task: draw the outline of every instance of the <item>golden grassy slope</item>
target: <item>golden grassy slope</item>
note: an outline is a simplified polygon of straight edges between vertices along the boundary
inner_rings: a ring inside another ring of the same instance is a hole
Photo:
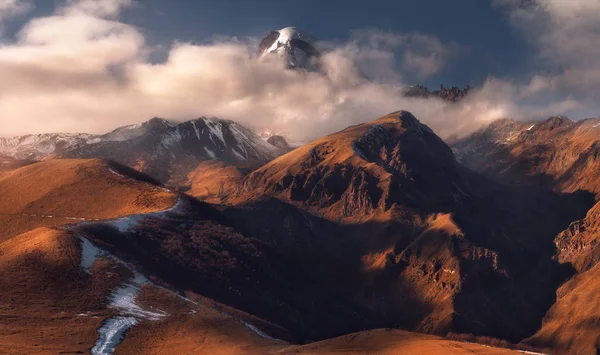
[[[461,355],[465,354],[498,355],[518,354],[517,351],[489,347],[481,345],[447,340],[439,337],[408,332],[404,331],[379,329],[352,334],[303,346],[291,347],[278,352],[278,354],[295,354],[318,355],[333,354],[356,355],[360,354],[387,355]]]
[[[97,263],[91,271],[103,277],[91,277],[80,268],[81,251],[78,239],[72,233],[46,228],[40,228],[18,236],[0,244],[0,325],[0,354],[47,354],[86,352],[94,345],[97,337],[96,330],[107,315],[105,308],[105,298],[111,289],[122,282],[114,264],[107,261]],[[90,311],[84,317],[79,314]]]
[[[111,219],[131,214],[150,212],[166,209],[174,204],[176,199],[175,195],[157,186],[114,173],[108,162],[100,160],[47,160],[4,173],[0,177],[0,242],[26,231],[45,226],[57,226],[77,222],[72,218],[95,219]]]
[[[538,346],[550,347],[559,353],[585,355],[595,355],[600,344],[600,305],[600,299],[598,295],[600,291],[600,264],[596,264],[593,268],[577,275],[562,286],[557,292],[558,300],[547,313],[544,319],[542,327],[534,336],[524,342]]]
[[[206,161],[199,164],[195,170],[188,175],[188,181],[190,185],[190,189],[188,193],[195,197],[211,203],[219,203],[226,194],[237,189],[244,175],[238,168],[219,161]]]

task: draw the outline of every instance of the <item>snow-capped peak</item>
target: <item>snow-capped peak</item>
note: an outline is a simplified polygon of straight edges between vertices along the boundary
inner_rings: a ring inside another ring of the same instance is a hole
[[[304,35],[304,36],[294,27],[287,27],[277,31],[279,35],[276,41],[274,41],[272,45],[268,48],[268,52],[273,52],[278,48],[282,46],[291,45],[292,39],[303,40],[310,43],[311,41],[310,36]]]
[[[263,58],[268,55],[275,54],[284,59],[289,68],[303,69],[315,72],[316,68],[313,59],[319,56],[319,54],[314,45],[315,41],[312,36],[302,32],[294,27],[287,27],[279,30],[273,31],[262,40],[259,46],[259,57]]]

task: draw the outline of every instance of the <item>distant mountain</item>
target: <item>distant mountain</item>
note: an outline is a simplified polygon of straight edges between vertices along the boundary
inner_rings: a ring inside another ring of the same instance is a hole
[[[108,158],[146,173],[163,182],[184,180],[188,173],[193,170],[200,161],[209,160],[219,160],[236,166],[249,167],[257,167],[288,151],[289,147],[283,144],[283,137],[275,138],[275,144],[271,144],[247,128],[235,122],[211,117],[204,117],[180,123],[173,123],[163,119],[155,118],[143,123],[121,127],[104,135],[81,134],[42,134],[0,139],[0,153],[20,159],[42,159],[48,157],[73,158]]]
[[[303,69],[311,71],[316,71],[318,66],[314,60],[320,55],[315,46],[316,39],[310,35],[300,31],[293,27],[287,27],[283,29],[270,32],[259,44],[258,54],[260,58],[270,55],[276,55],[284,59],[289,68],[299,69]]]
[[[465,138],[455,141],[451,145],[458,159],[466,166],[491,178],[508,185],[545,187],[562,192],[573,192],[581,189],[596,194],[600,194],[600,166],[598,159],[600,152],[600,117],[575,122],[564,116],[554,116],[542,121],[524,122],[507,119],[499,120]]]
[[[442,83],[439,90],[429,91],[426,87],[421,85],[411,86],[407,87],[405,93],[405,97],[413,97],[426,98],[435,97],[440,98],[446,101],[453,102],[457,102],[463,99],[467,96],[471,89],[471,88],[468,84],[463,90],[457,87],[453,87],[447,90]]]

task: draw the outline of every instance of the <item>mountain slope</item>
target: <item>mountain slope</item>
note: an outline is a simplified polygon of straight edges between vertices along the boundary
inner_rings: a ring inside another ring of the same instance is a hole
[[[490,177],[508,185],[550,189],[560,192],[586,191],[597,200],[600,192],[600,161],[598,157],[598,144],[600,140],[600,120],[596,118],[574,122],[565,117],[552,117],[540,122],[521,123],[510,120],[501,120],[464,139],[453,144],[456,154],[465,165]],[[594,321],[600,316],[596,302],[599,254],[598,227],[600,223],[600,203],[596,203],[587,212],[585,218],[574,221],[553,239],[556,247],[555,259],[565,266],[573,268],[577,273],[563,284],[556,292],[556,301],[545,315],[541,329],[525,342],[535,345],[552,348],[560,353],[596,354],[600,340],[600,332]]]
[[[556,289],[569,273],[553,260],[553,237],[572,221],[582,217],[591,202],[578,195],[559,195],[545,192],[510,189],[489,181],[457,164],[449,147],[427,127],[408,112],[399,111],[369,123],[353,126],[306,145],[276,159],[231,185],[234,190],[224,192],[218,200],[225,204],[224,212],[242,233],[261,239],[283,254],[300,268],[308,270],[317,278],[370,310],[376,325],[443,334],[449,331],[470,332],[519,340],[536,332],[544,314],[553,302]],[[202,175],[197,175],[197,190],[202,191]]]
[[[565,117],[559,116],[538,122],[522,123],[507,119],[497,121],[470,136],[453,143],[452,146],[459,160],[466,166],[491,178],[510,185],[529,186],[544,186],[563,192],[573,192],[580,189],[594,193],[600,192],[600,174],[596,168],[598,164],[600,119],[591,119],[575,122]]]
[[[138,173],[120,165],[100,160],[60,160],[56,159],[32,164],[0,175],[0,224],[4,226],[0,232],[0,241],[38,227],[65,225],[90,220],[115,218],[130,214],[150,212],[166,209],[173,205],[176,199],[174,194],[154,183],[135,179]]]

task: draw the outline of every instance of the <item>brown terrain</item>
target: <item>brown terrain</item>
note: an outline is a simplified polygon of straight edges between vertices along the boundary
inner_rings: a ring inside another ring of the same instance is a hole
[[[60,226],[87,220],[112,219],[131,214],[152,212],[165,209],[174,204],[177,196],[150,180],[143,181],[128,177],[123,174],[140,175],[133,170],[117,164],[99,160],[48,160],[5,172],[0,174],[0,223],[3,227],[0,231],[0,241],[38,227]]]
[[[119,288],[132,284],[141,270],[151,280],[140,286],[134,304],[142,311],[160,315],[157,320],[138,315],[136,323],[116,350],[117,354],[211,353],[216,354],[326,354],[335,348],[350,354],[358,351],[400,353],[465,353],[504,354],[508,351],[393,330],[367,332],[308,346],[296,346],[289,343],[300,334],[310,337],[324,336],[330,327],[344,333],[342,323],[351,320],[358,309],[339,300],[328,301],[328,292],[290,265],[260,241],[244,237],[232,228],[222,214],[206,205],[184,197],[173,212],[152,214],[174,206],[175,196],[142,175],[116,164],[99,160],[51,160],[10,171],[2,176],[3,207],[12,214],[30,215],[31,210],[62,216],[85,216],[85,220],[67,220],[45,217],[49,222],[41,228],[37,219],[21,220],[18,230],[27,230],[19,235],[17,229],[4,235],[0,248],[0,264],[3,271],[0,279],[0,353],[25,354],[87,353],[96,348],[100,331],[110,320],[131,314],[110,303]],[[119,224],[101,222],[131,214],[147,216],[130,229],[120,231]],[[95,245],[106,251],[90,261],[89,245]],[[30,189],[32,180],[41,181],[37,189]],[[262,332],[266,332],[287,341],[270,339]],[[216,303],[210,298],[229,303]],[[59,201],[72,202],[66,206]],[[262,319],[250,314],[260,314]]]
[[[490,181],[462,167],[455,161],[450,148],[429,129],[407,112],[397,112],[367,124],[354,126],[299,148],[254,171],[235,184],[236,190],[222,194],[223,211],[242,233],[260,239],[281,253],[300,268],[311,271],[314,277],[367,310],[374,327],[393,327],[438,334],[461,332],[500,337],[517,342],[535,333],[544,315],[556,298],[556,289],[573,271],[554,260],[553,238],[572,221],[584,216],[593,200],[584,194],[567,194],[511,188]],[[202,186],[203,173],[194,176],[195,186]]]
[[[493,346],[545,350],[552,353],[596,354],[600,330],[596,325],[597,236],[600,204],[596,204],[594,120],[575,123],[561,117],[530,125],[503,120],[450,147],[411,114],[401,110],[366,124],[353,126],[296,149],[254,170],[215,161],[201,161],[183,183],[187,195],[177,195],[142,173],[106,160],[47,160],[35,163],[6,158],[0,181],[0,353],[21,354],[91,353],[140,354],[210,353],[215,354],[509,354],[517,351],[474,344],[479,342]]]
[[[598,163],[599,119],[591,119],[575,122],[563,117],[553,117],[543,121],[523,124],[508,120],[499,121],[467,138],[452,145],[467,166],[509,185],[530,187],[537,185],[560,192],[584,191],[598,198],[600,190],[600,167]],[[546,314],[540,330],[525,342],[535,345],[554,349],[558,352],[573,354],[596,354],[600,348],[600,329],[596,321],[600,315],[597,305],[599,251],[597,247],[599,242],[600,204],[596,203],[587,213],[585,218],[573,222],[563,231],[557,234],[554,240],[556,248],[555,259],[575,270],[576,274],[557,290],[557,301]]]

